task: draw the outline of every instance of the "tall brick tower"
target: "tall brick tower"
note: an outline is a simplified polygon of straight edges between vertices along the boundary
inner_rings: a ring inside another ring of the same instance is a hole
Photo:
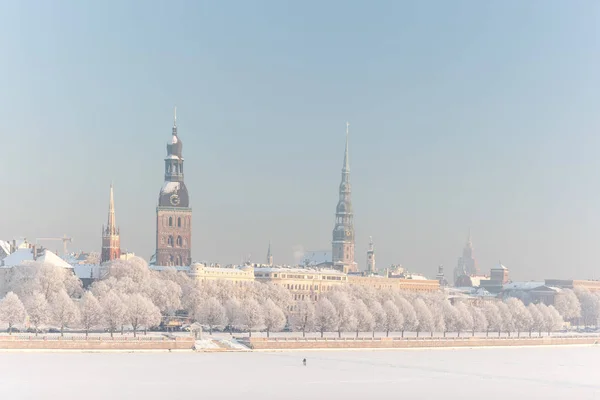
[[[114,203],[113,186],[111,182],[110,191],[108,221],[107,226],[102,226],[102,241],[101,262],[107,262],[120,258],[120,233],[119,229],[116,225]]]
[[[160,191],[157,210],[156,249],[155,264],[162,266],[184,266],[191,265],[191,254],[192,210],[189,205],[189,196],[184,181],[184,175],[182,151],[182,142],[178,136],[176,122],[176,109],[171,139],[167,146],[167,154],[165,161],[164,183]]]

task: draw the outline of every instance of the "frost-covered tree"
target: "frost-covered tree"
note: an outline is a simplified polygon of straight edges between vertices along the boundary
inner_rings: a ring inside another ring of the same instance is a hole
[[[552,305],[548,307],[550,318],[548,322],[546,327],[548,331],[549,336],[551,331],[555,331],[562,328],[564,321],[561,316],[559,312]]]
[[[386,333],[386,337],[388,337],[390,331],[396,331],[402,326],[403,322],[403,317],[398,308],[393,301],[389,300],[383,304],[383,309],[386,315],[384,326]]]
[[[511,313],[513,321],[514,328],[517,332],[519,338],[522,331],[528,331],[532,323],[532,317],[529,311],[525,306],[522,301],[516,298],[509,298],[506,302],[506,304]]]
[[[530,303],[527,308],[531,316],[531,323],[529,327],[529,337],[531,337],[533,330],[537,331],[539,336],[541,336],[541,332],[544,328],[544,318],[538,307],[534,303]]]
[[[231,334],[233,329],[238,327],[238,326],[242,325],[243,321],[243,317],[240,302],[235,297],[231,297],[225,304],[226,322],[229,328]]]
[[[306,333],[306,332],[312,330],[314,326],[315,318],[315,307],[312,301],[302,300],[296,303],[296,311],[291,317],[292,324],[295,330],[301,330],[304,338]]]
[[[226,323],[227,319],[226,310],[216,298],[212,297],[204,302],[199,308],[195,316],[195,319],[202,324],[209,326],[209,334],[212,335],[213,329],[214,327],[222,325]]]
[[[50,305],[53,322],[60,327],[61,336],[64,336],[64,327],[76,323],[79,316],[78,310],[73,301],[65,291],[61,290],[54,298]]]
[[[144,335],[146,335],[149,328],[154,327],[160,325],[162,320],[162,316],[160,310],[148,299],[147,307],[139,323],[144,327]]]
[[[507,305],[503,302],[498,302],[498,308],[500,315],[502,331],[503,330],[508,333],[508,336],[510,336],[511,332],[515,330],[514,319],[511,311]]]
[[[499,311],[498,306],[494,303],[488,301],[484,303],[483,308],[484,313],[488,323],[486,331],[486,336],[488,336],[490,330],[498,332],[498,336],[500,336],[502,328],[502,318]]]
[[[148,328],[145,324],[149,319],[149,315],[156,314],[157,307],[152,303],[152,301],[145,296],[139,293],[136,293],[126,297],[124,303],[126,311],[124,316],[123,323],[127,323],[131,325],[135,337],[137,336],[137,332],[141,326]]]
[[[488,328],[488,322],[484,312],[480,307],[470,306],[470,310],[473,322],[472,327],[472,336],[474,336],[476,332],[487,332]]]
[[[577,289],[575,292],[579,300],[581,307],[581,315],[583,320],[584,326],[596,326],[600,318],[600,298],[596,296],[586,289]]]
[[[100,325],[102,321],[102,314],[103,312],[99,302],[95,297],[90,291],[86,291],[83,295],[79,303],[79,308],[80,322],[85,330],[87,338],[91,329],[96,326]]]
[[[417,316],[413,306],[407,299],[403,297],[399,297],[395,302],[397,306],[403,317],[403,323],[400,328],[402,337],[404,337],[404,331],[410,331],[415,330],[418,324]]]
[[[28,261],[20,265],[12,268],[10,277],[8,283],[8,289],[14,292],[21,298],[26,299],[33,295],[34,292],[39,292],[43,294],[48,302],[52,301],[55,295],[64,290],[71,296],[79,296],[82,291],[81,281],[74,274],[71,269],[40,262],[32,262]]]
[[[462,302],[460,302],[454,307],[457,313],[457,319],[455,327],[457,331],[458,337],[462,331],[469,331],[473,329],[474,323],[473,317],[468,306]]]
[[[0,320],[8,324],[9,330],[9,334],[12,334],[12,329],[15,324],[21,323],[25,320],[26,314],[25,308],[23,304],[17,295],[13,292],[9,292],[0,302]]]
[[[372,301],[369,307],[369,310],[373,318],[372,336],[375,337],[375,330],[383,330],[385,325],[386,319],[386,315],[381,304],[377,301]]]
[[[459,314],[457,310],[450,302],[446,300],[442,304],[442,308],[441,310],[443,315],[444,327],[443,334],[445,338],[446,332],[451,331],[459,331]]]
[[[38,292],[34,292],[32,296],[28,298],[25,304],[27,313],[29,317],[29,321],[34,327],[36,336],[38,335],[39,327],[44,324],[48,323],[50,319],[50,314],[49,305],[45,297],[42,293]]]
[[[321,337],[323,337],[325,331],[330,331],[337,330],[338,324],[338,316],[336,309],[330,300],[324,297],[317,302],[315,309],[315,326],[321,334]]]
[[[241,305],[242,325],[248,330],[250,338],[252,334],[252,330],[256,328],[264,323],[263,317],[262,310],[259,303],[253,299],[248,299]]]
[[[286,321],[286,317],[284,313],[281,308],[274,303],[271,299],[267,299],[262,306],[262,310],[263,314],[264,324],[266,328],[267,337],[269,337],[271,331],[281,331],[285,327]]]
[[[181,287],[175,282],[168,280],[162,280],[154,276],[148,283],[147,295],[163,314],[168,315],[173,315],[177,310],[181,309]]]
[[[338,337],[341,337],[341,332],[354,331],[357,322],[354,314],[354,310],[352,302],[346,292],[336,291],[329,296],[329,299],[336,309],[337,317],[337,325]]]
[[[574,291],[569,289],[563,289],[555,298],[554,306],[563,318],[564,320],[569,321],[574,321],[581,317],[581,305]]]
[[[413,306],[417,317],[418,323],[416,327],[417,338],[421,331],[427,332],[428,331],[433,334],[434,325],[434,321],[433,316],[429,308],[422,298],[418,298],[414,300]]]
[[[356,326],[356,336],[358,339],[359,332],[371,332],[375,325],[374,317],[373,316],[364,302],[360,299],[355,299],[353,302],[354,313],[356,321],[355,328]]]
[[[101,298],[100,302],[103,312],[103,319],[104,323],[109,330],[111,337],[113,337],[115,330],[124,323],[126,316],[127,309],[122,300],[115,292],[111,291]]]

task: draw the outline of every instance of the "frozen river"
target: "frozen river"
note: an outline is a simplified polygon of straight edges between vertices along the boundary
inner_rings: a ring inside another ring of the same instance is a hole
[[[300,399],[308,400],[325,399],[489,399],[600,399],[600,346],[563,347],[448,349],[380,351],[324,351],[288,352],[212,353],[0,353],[0,398],[15,399]],[[305,368],[301,361],[306,356],[308,364]]]

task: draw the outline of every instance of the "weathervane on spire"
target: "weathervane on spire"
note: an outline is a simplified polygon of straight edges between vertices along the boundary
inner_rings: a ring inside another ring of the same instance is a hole
[[[176,107],[175,105],[174,112],[174,127],[176,127],[176,120],[177,118]]]

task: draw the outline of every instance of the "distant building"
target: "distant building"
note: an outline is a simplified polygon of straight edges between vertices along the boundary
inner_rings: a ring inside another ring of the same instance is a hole
[[[153,258],[154,263],[159,266],[190,266],[191,260],[192,214],[187,187],[184,182],[184,160],[182,156],[182,142],[178,135],[175,115],[170,143],[167,144],[167,155],[165,159],[164,183],[160,191],[156,214],[157,218],[156,241],[156,252]]]
[[[119,229],[116,225],[114,201],[113,185],[111,183],[110,190],[109,203],[108,220],[107,225],[102,227],[102,240],[101,263],[119,259],[121,255],[120,240],[120,233]]]
[[[369,250],[368,248],[367,255],[367,264],[366,262],[367,268],[366,272],[368,276],[374,274],[378,271],[376,269],[375,252],[372,237],[370,237]]]
[[[318,251],[308,251],[304,253],[302,257],[301,264],[306,267],[325,266],[325,265],[332,266],[332,252],[329,250],[320,250]]]
[[[458,260],[457,266],[454,271],[454,282],[455,286],[460,286],[456,284],[459,283],[459,278],[462,276],[479,276],[479,271],[476,260],[473,255],[473,248],[471,236],[471,233],[469,232],[468,240],[463,250],[462,256]]]
[[[437,281],[438,280],[440,287],[443,287],[448,286],[448,283],[445,277],[444,272],[444,267],[443,265],[439,265],[438,268],[438,272],[436,276]]]
[[[289,290],[292,294],[294,300],[306,300],[317,301],[320,295],[331,290],[336,286],[348,283],[348,276],[340,271],[331,269],[305,268],[300,268],[281,266],[283,267],[259,267],[254,269],[254,274],[256,281],[263,283],[271,283],[282,286]]]
[[[348,283],[353,285],[372,288],[376,290],[389,289],[414,292],[432,292],[439,291],[440,287],[438,280],[429,280],[422,276],[416,274],[405,278],[386,277],[374,275],[369,276],[353,275],[348,275]]]
[[[487,290],[492,293],[500,293],[503,289],[504,285],[509,282],[509,272],[508,268],[504,266],[500,261],[497,266],[493,267],[490,271],[490,279],[486,280],[481,280],[479,286]]]
[[[571,289],[571,290],[579,288],[588,290],[592,292],[600,291],[600,280],[571,280],[549,279],[545,279],[545,286],[555,287],[563,289]]]

